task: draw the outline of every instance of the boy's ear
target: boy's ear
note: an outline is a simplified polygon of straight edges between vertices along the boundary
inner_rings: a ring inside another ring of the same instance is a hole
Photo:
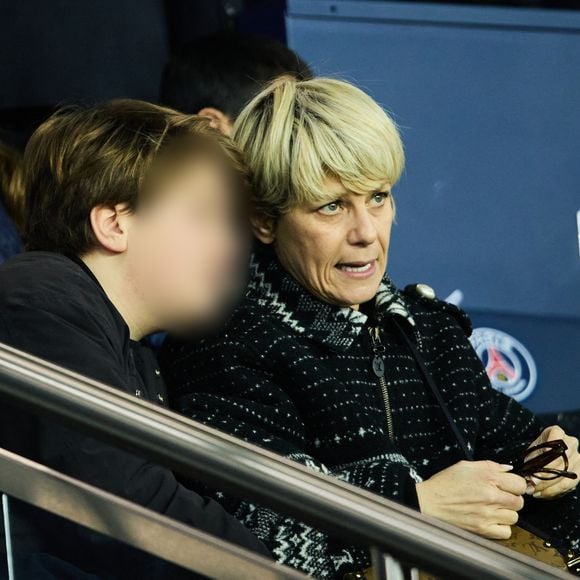
[[[223,134],[230,137],[233,129],[233,123],[230,117],[222,111],[213,107],[205,107],[198,112],[199,117],[200,116],[209,118],[211,126],[219,131]]]
[[[114,206],[101,205],[93,207],[90,213],[90,222],[95,236],[100,245],[105,249],[114,253],[121,253],[126,251],[128,247],[128,232],[129,218],[131,214],[126,204],[118,204]]]
[[[262,214],[252,214],[250,217],[250,222],[252,231],[255,237],[264,244],[269,245],[275,241],[275,218]]]

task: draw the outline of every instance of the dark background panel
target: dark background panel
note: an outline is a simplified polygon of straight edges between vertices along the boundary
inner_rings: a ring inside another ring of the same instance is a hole
[[[94,2],[71,0],[53,0],[46,2],[26,0],[20,2],[4,2],[0,24],[0,36],[2,45],[0,108],[34,107],[74,100],[100,100],[115,97],[131,96],[146,99],[156,99],[161,69],[167,57],[168,51],[167,27],[162,3],[157,0],[101,0]]]
[[[580,318],[580,264],[577,217],[580,206],[580,106],[580,14],[574,12],[441,6],[390,2],[299,0],[289,3],[289,43],[321,74],[336,75],[358,83],[394,114],[401,127],[408,157],[406,172],[396,190],[399,226],[394,229],[390,271],[399,284],[425,279],[444,297],[456,289],[463,291],[465,307]]]
[[[156,101],[163,67],[171,51],[195,38],[226,30],[237,30],[269,36],[285,41],[284,0],[100,0],[96,2],[89,0],[0,0],[0,139],[23,149],[29,135],[58,105],[77,102],[96,102],[113,98],[128,97]]]

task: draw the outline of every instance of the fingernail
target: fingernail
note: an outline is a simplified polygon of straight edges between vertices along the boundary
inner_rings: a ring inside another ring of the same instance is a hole
[[[501,466],[504,471],[509,471],[513,470],[514,466],[512,465],[506,464],[502,464]]]
[[[535,488],[532,484],[528,484],[525,493],[527,495],[532,495],[534,492]]]
[[[540,482],[540,480],[532,476],[531,478],[530,476],[530,482],[534,485],[538,485]]]
[[[536,498],[540,498],[542,494],[543,493],[539,491],[534,493],[533,492],[533,497]]]

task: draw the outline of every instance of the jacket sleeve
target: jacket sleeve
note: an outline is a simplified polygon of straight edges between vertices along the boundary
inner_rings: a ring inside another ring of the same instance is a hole
[[[312,456],[307,447],[304,424],[296,407],[257,352],[248,345],[226,339],[214,342],[204,341],[202,349],[212,349],[198,358],[188,345],[168,347],[174,351],[164,355],[162,363],[169,387],[172,406],[189,417],[271,450],[320,472],[332,475],[344,481],[394,500],[417,507],[415,484],[420,478],[403,456],[394,453],[375,457],[369,460],[346,464],[330,469]],[[336,543],[326,534],[305,524],[249,502],[236,500],[218,493],[219,500],[264,542],[279,562],[292,566],[318,578],[333,578],[348,571],[370,565],[366,551]],[[186,362],[195,361],[195,370]]]
[[[130,500],[199,529],[263,554],[269,555],[262,543],[214,500],[202,497],[178,483],[173,473],[169,470],[123,450],[72,430],[53,419],[40,419],[19,409],[3,404],[0,413],[2,420],[0,430],[1,444],[30,457],[66,474]],[[90,312],[77,312],[74,307],[65,309],[41,307],[32,303],[13,302],[0,313],[0,341],[38,357],[94,379],[125,390],[122,356],[112,347],[102,322]],[[69,309],[75,313],[68,316]]]

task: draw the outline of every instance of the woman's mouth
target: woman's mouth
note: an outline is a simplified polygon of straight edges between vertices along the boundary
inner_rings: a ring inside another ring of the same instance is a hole
[[[349,277],[360,278],[364,278],[371,277],[376,272],[376,259],[371,261],[361,262],[341,263],[337,264],[336,268]]]

